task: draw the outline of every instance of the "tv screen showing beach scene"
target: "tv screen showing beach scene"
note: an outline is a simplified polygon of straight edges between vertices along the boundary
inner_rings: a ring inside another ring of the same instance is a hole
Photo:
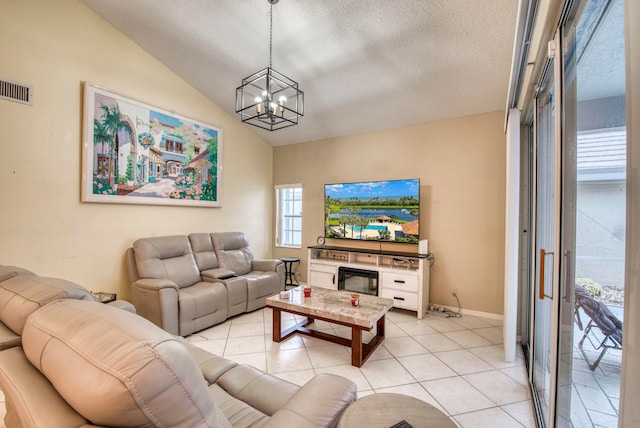
[[[369,240],[416,244],[419,240],[420,188],[420,179],[403,179],[378,181],[330,184],[325,184],[325,237],[339,239]]]

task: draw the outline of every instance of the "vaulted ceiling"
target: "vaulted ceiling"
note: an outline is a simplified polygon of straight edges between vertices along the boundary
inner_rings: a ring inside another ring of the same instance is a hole
[[[299,143],[501,110],[505,108],[511,63],[518,2],[514,0],[280,0],[273,8],[273,68],[298,82],[305,97],[305,113],[297,126],[271,132],[252,127],[255,132],[274,146]],[[87,6],[229,113],[235,116],[235,91],[242,79],[269,65],[269,1],[264,0],[80,0]]]

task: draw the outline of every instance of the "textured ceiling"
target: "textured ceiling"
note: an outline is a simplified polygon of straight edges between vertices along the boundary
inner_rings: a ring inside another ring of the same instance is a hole
[[[305,95],[305,114],[297,126],[272,132],[250,127],[273,146],[292,144],[500,110],[505,108],[517,11],[516,0],[281,0],[273,8],[273,68],[298,82]],[[86,5],[228,112],[235,116],[235,91],[242,79],[269,65],[269,2],[265,0],[80,0]]]

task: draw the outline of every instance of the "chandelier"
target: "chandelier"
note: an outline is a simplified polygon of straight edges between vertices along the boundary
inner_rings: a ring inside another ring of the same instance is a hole
[[[304,93],[298,89],[298,83],[278,72],[272,68],[273,5],[280,0],[267,0],[270,4],[270,29],[269,52],[269,66],[243,79],[241,86],[236,89],[236,113],[240,114],[242,121],[254,126],[272,131],[296,125],[299,118],[303,116],[304,110]]]

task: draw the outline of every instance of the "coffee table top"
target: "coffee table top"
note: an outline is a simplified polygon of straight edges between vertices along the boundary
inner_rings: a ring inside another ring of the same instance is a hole
[[[267,306],[281,309],[285,311],[300,313],[313,318],[314,316],[331,319],[371,330],[376,323],[393,305],[393,301],[389,299],[360,293],[359,305],[355,307],[351,305],[351,292],[327,289],[320,287],[312,287],[311,297],[304,297],[301,286],[289,290],[290,294],[289,299],[281,299],[278,294],[266,299]]]

